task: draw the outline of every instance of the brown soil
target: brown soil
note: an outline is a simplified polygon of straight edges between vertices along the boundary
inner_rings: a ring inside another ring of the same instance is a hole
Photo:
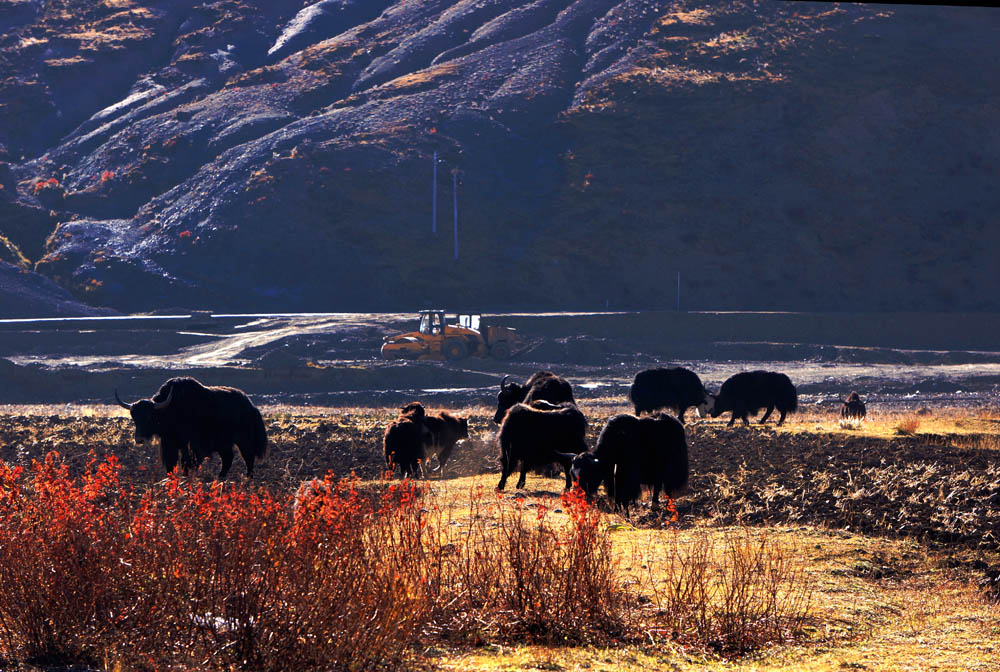
[[[776,431],[773,427],[727,428],[716,422],[687,425],[692,474],[687,491],[676,502],[685,522],[705,524],[794,524],[828,526],[866,534],[909,537],[992,552],[1000,551],[1000,452],[997,447],[995,420],[979,419],[968,433],[883,437],[810,429],[805,418]],[[257,470],[258,481],[288,487],[331,471],[345,475],[353,472],[365,479],[379,478],[384,469],[381,448],[382,434],[396,409],[300,409],[285,407],[264,410],[270,441],[268,457]],[[36,406],[29,415],[0,414],[0,460],[25,466],[55,449],[82,467],[91,453],[117,455],[129,479],[152,482],[164,477],[156,449],[134,445],[131,421],[119,410],[112,416],[95,414],[90,408],[70,408],[67,413],[40,415]],[[469,417],[471,439],[459,445],[443,477],[447,478],[497,472],[492,408],[475,406],[451,409]],[[606,418],[623,409],[600,401],[583,405],[591,420],[587,439],[592,446]],[[633,522],[642,526],[662,525],[659,511],[644,509]],[[215,456],[196,473],[198,478],[211,479],[220,466]],[[237,458],[230,479],[241,480],[244,469]],[[559,492],[560,481],[553,480],[552,491]],[[430,478],[440,478],[440,472],[428,470]],[[428,468],[437,467],[433,456]]]

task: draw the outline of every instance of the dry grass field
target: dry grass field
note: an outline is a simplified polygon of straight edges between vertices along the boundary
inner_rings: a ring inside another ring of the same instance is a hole
[[[491,407],[449,409],[470,417],[471,439],[458,447],[443,476],[434,471],[418,490],[419,544],[407,547],[384,543],[423,566],[413,585],[428,585],[425,619],[413,623],[395,657],[365,661],[360,670],[391,666],[425,670],[690,670],[997,670],[1000,660],[1000,413],[981,409],[939,408],[873,413],[865,422],[846,423],[830,410],[806,407],[783,426],[726,427],[723,419],[688,423],[691,481],[672,509],[641,507],[628,520],[599,506],[596,510],[562,496],[562,479],[531,475],[522,494],[509,488],[498,497]],[[381,436],[395,409],[264,407],[271,450],[258,478],[277,512],[303,481],[329,473],[355,474],[359,491],[388,491],[382,477]],[[0,461],[24,468],[58,450],[73,476],[84,473],[91,454],[118,458],[121,481],[142,492],[164,487],[156,450],[134,446],[126,413],[114,407],[47,407],[0,408]],[[102,660],[91,651],[80,663],[95,669],[182,669],[193,661],[161,659],[152,664],[109,655]],[[606,418],[627,409],[614,399],[584,401],[591,446]],[[275,669],[215,653],[203,659],[203,669]],[[0,637],[2,667],[28,664],[13,639]],[[190,487],[208,487],[219,465],[216,457],[190,479]],[[243,492],[241,461],[237,458],[225,497]],[[342,653],[320,668],[353,669]]]

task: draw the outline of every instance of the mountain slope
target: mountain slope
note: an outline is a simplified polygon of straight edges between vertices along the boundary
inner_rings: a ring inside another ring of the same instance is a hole
[[[87,300],[133,311],[171,304],[237,310],[409,309],[427,303],[497,308],[672,307],[678,270],[686,308],[996,310],[1000,278],[995,270],[1000,196],[993,186],[1000,164],[997,11],[971,8],[846,6],[816,3],[625,0],[327,0],[304,4],[133,0],[18,2],[0,2],[0,66],[15,74],[0,83],[0,140],[9,166],[0,172],[0,230],[44,273]],[[439,153],[437,235],[431,235],[431,156]],[[452,185],[458,185],[459,260],[453,260]]]

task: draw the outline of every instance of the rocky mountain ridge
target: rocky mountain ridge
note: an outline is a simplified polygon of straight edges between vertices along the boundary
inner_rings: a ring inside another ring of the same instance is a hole
[[[1000,194],[993,188],[1000,163],[998,11],[983,8],[895,7],[793,2],[622,0],[323,0],[319,2],[2,0],[0,9],[0,178],[0,229],[8,261],[47,276],[86,302],[134,312],[175,305],[222,310],[408,310],[428,303],[479,308],[673,307],[679,271],[684,308],[864,310],[997,310]],[[432,155],[438,157],[438,234],[431,234]],[[453,198],[459,211],[458,260],[451,231]]]

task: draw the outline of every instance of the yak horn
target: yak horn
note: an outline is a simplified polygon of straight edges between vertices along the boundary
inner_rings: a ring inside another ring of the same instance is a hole
[[[161,402],[154,402],[154,410],[162,410],[166,408],[170,403],[172,398],[173,389],[172,385],[168,392],[167,398]]]
[[[121,400],[119,396],[116,387],[114,393],[115,398],[118,404],[122,407],[128,410],[131,410],[131,405],[126,403]]]
[[[509,375],[505,375],[501,383],[501,389],[502,391],[506,391],[506,382],[509,377]]]

